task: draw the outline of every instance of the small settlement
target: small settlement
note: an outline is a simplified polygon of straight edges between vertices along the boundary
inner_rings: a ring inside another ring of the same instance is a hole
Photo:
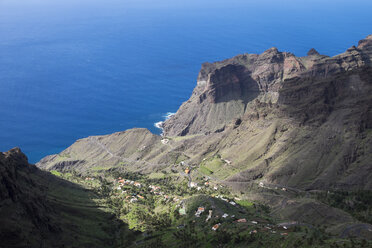
[[[221,221],[217,224],[213,224],[211,228],[214,232],[228,224],[240,225],[255,227],[255,229],[250,231],[250,234],[255,234],[259,232],[270,232],[274,234],[277,233],[283,236],[288,235],[288,226],[279,226],[277,227],[269,223],[263,222],[259,224],[260,220],[257,219],[248,221],[247,216],[240,215],[238,219],[234,213],[239,213],[239,208],[243,208],[239,204],[240,198],[236,197],[233,200],[226,196],[222,195],[213,196],[215,191],[216,191],[223,187],[216,184],[212,189],[208,178],[204,178],[204,183],[199,187],[197,182],[190,182],[189,185],[190,189],[196,188],[198,190],[210,190],[208,191],[203,191],[210,197],[226,202],[226,209],[234,210],[231,212],[221,212],[221,209],[213,207],[198,206],[194,211],[194,218],[200,218],[207,212],[205,216],[205,223],[211,223],[210,220]],[[187,209],[183,198],[166,189],[162,189],[162,186],[151,184],[147,184],[146,181],[137,181],[119,177],[114,180],[112,190],[116,192],[115,195],[122,195],[125,202],[129,204],[136,204],[147,199],[147,197],[152,197],[147,194],[154,195],[156,199],[160,199],[164,202],[162,203],[171,206],[175,206],[180,216],[186,216],[192,209]],[[184,171],[186,175],[191,172],[188,166]],[[181,223],[177,228],[182,228],[186,225]],[[287,232],[280,232],[281,229]],[[258,186],[263,187],[263,183]]]

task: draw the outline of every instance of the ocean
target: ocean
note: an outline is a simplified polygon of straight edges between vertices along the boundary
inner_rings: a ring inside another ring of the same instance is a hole
[[[284,1],[264,0],[259,1],[239,0],[186,0],[160,0],[156,1],[146,0],[0,0],[0,151],[5,151],[15,146],[19,146],[33,164],[46,155],[60,152],[78,139],[92,135],[102,135],[137,127],[144,127],[155,133],[161,133],[153,124],[163,120],[170,113],[174,113],[182,103],[187,100],[196,84],[196,79],[202,63],[221,60],[243,53],[260,53],[273,46],[282,51],[288,51],[303,57],[312,46],[322,54],[333,56],[344,51],[372,32],[372,19],[370,15],[372,1],[352,1],[288,0]]]

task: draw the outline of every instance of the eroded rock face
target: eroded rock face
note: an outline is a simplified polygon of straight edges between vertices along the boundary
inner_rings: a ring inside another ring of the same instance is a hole
[[[256,97],[259,93],[259,88],[257,84],[251,77],[249,71],[247,71],[245,67],[240,65],[228,65],[216,70],[215,73],[211,74],[207,81],[207,87],[204,92],[200,97],[200,104],[205,100],[212,103],[228,102],[234,100],[241,100],[246,103],[250,101]]]
[[[280,94],[280,89],[286,86],[286,81],[317,80],[322,80],[353,70],[367,66],[371,64],[372,44],[372,35],[360,41],[358,47],[352,47],[342,54],[330,58],[319,54],[315,49],[311,49],[306,57],[299,57],[287,52],[279,52],[276,48],[272,48],[259,55],[255,54],[243,54],[230,59],[219,62],[203,64],[197,80],[197,86],[188,102],[183,103],[177,113],[164,123],[164,136],[174,136],[212,132],[222,128],[234,119],[243,117],[250,107],[249,102],[255,99],[267,102],[276,103]]]

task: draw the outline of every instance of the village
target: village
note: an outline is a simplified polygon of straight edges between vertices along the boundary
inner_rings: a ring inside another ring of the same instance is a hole
[[[263,235],[273,238],[288,238],[292,235],[298,235],[299,230],[307,229],[298,223],[276,223],[272,220],[266,207],[243,199],[239,196],[231,193],[227,187],[215,180],[211,176],[200,173],[195,165],[189,165],[183,161],[174,167],[173,175],[158,177],[127,172],[113,172],[103,175],[81,177],[84,183],[101,195],[105,197],[107,203],[118,218],[128,225],[130,229],[143,233],[138,242],[143,244],[147,240],[165,233],[173,233],[175,239],[182,239],[182,232],[192,232],[209,239],[213,239],[224,233],[228,232],[238,240],[254,240]],[[286,192],[288,189],[279,185],[272,185],[262,181],[257,184],[257,188],[278,190]],[[220,158],[226,163],[231,163],[231,161]]]
[[[146,180],[142,178],[137,180],[127,179],[120,176],[112,180],[112,194],[114,198],[122,200],[124,207],[131,209],[134,205],[145,207],[150,205],[155,207],[155,209],[162,205],[162,209],[174,210],[177,215],[177,229],[181,229],[185,227],[190,215],[194,222],[203,222],[203,225],[207,224],[212,232],[217,232],[221,227],[229,225],[235,225],[245,229],[251,229],[248,233],[252,235],[261,232],[266,232],[283,236],[287,236],[290,228],[286,226],[278,226],[250,212],[246,211],[244,207],[238,204],[243,201],[239,198],[227,194],[223,186],[215,183],[211,183],[208,177],[204,177],[202,182],[188,182],[187,187],[183,187],[183,191],[175,190],[167,184],[160,181],[156,184],[150,183]],[[213,204],[207,207],[201,203],[200,206],[190,207],[189,201],[196,193],[207,197],[209,201],[216,202],[220,202],[217,204]],[[190,172],[190,168],[187,167],[184,172],[187,176]],[[218,207],[221,203],[224,207]],[[182,220],[186,221],[183,224]],[[252,206],[251,210],[255,208]]]
[[[109,173],[80,176],[69,173],[58,175],[71,181],[81,184],[99,194],[118,219],[130,229],[137,233],[135,247],[157,241],[157,237],[162,236],[170,242],[192,242],[196,243],[205,242],[209,243],[218,242],[222,237],[229,240],[233,243],[246,242],[260,242],[264,239],[268,240],[297,239],[301,235],[316,240],[323,235],[316,229],[297,223],[289,222],[279,223],[272,219],[266,206],[250,201],[231,193],[227,187],[206,176],[197,176],[191,172],[194,168],[185,163],[180,163],[182,171],[177,172],[179,176],[153,177],[136,173],[115,171]],[[256,187],[266,189],[272,188],[285,193],[287,188],[271,185],[265,182],[259,182]]]

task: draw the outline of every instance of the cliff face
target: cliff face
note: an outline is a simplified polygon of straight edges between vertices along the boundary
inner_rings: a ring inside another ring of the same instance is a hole
[[[242,117],[246,113],[250,111],[250,103],[254,98],[266,102],[276,103],[280,95],[280,90],[287,85],[286,81],[296,78],[306,79],[310,78],[315,81],[331,77],[335,75],[371,65],[371,35],[366,38],[359,42],[358,47],[352,47],[344,53],[332,58],[320,55],[315,49],[311,49],[306,57],[297,57],[290,53],[284,52],[279,52],[276,48],[272,48],[259,55],[255,54],[245,54],[220,62],[203,64],[197,80],[197,86],[193,92],[191,98],[181,106],[177,113],[164,123],[164,136],[173,136],[211,132],[222,128],[234,119]]]
[[[312,48],[306,57],[297,57],[292,54],[272,48],[259,55],[253,54],[245,54],[220,62],[203,64],[198,77],[197,85],[188,101],[182,104],[177,113],[164,123],[164,138],[152,134],[144,129],[135,129],[111,135],[87,138],[79,141],[58,155],[53,155],[42,160],[36,165],[48,169],[74,169],[83,173],[92,170],[96,171],[114,167],[147,173],[158,171],[173,173],[175,166],[183,160],[194,167],[195,176],[208,175],[238,190],[244,190],[252,183],[263,182],[302,189],[372,189],[372,90],[372,35],[360,41],[357,47],[352,47],[342,54],[332,57],[321,55]]]

